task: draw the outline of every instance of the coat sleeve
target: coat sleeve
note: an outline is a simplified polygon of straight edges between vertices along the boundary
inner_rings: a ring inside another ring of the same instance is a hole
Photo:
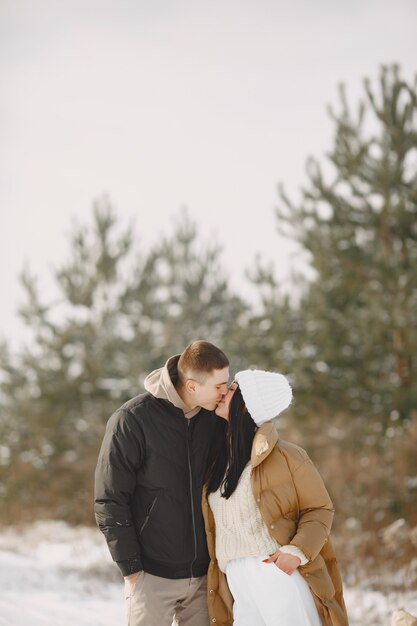
[[[299,548],[309,560],[313,560],[319,553],[328,539],[334,515],[334,507],[321,476],[308,456],[294,471],[292,475],[297,494],[299,506],[299,516],[296,534],[289,544]]]
[[[112,557],[119,567],[123,576],[142,570],[139,542],[133,521],[131,505],[136,486],[136,480],[137,472],[144,459],[144,438],[136,416],[126,410],[120,409],[109,420],[101,448],[95,474],[95,501],[94,506],[96,521],[106,540]]]

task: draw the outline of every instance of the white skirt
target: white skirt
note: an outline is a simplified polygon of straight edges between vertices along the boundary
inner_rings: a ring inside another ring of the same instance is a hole
[[[262,559],[266,557],[248,557],[236,559],[229,561],[226,568],[226,574],[229,587],[234,598],[233,614],[234,618],[233,626],[323,626],[308,585],[301,575],[297,570],[291,575],[286,574],[273,563],[262,563]]]

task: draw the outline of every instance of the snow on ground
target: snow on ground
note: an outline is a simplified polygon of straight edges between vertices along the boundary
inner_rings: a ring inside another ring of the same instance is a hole
[[[37,522],[18,530],[8,528],[0,532],[0,626],[115,626],[125,624],[123,583],[117,569],[112,563],[104,538],[97,529],[80,527],[71,528],[65,522]]]
[[[64,522],[46,521],[19,528],[4,528],[0,530],[0,626],[110,626],[125,626],[125,613],[123,583],[116,567],[112,562],[103,536],[96,528],[71,527]],[[347,588],[345,592],[351,626],[389,626],[392,610],[402,608],[417,616],[417,594],[408,593],[385,595],[365,589]]]

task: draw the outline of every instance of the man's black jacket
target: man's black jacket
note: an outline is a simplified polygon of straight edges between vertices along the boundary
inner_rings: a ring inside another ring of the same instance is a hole
[[[155,575],[173,579],[201,576],[207,572],[209,559],[201,509],[201,495],[208,452],[218,417],[212,412],[202,409],[190,420],[185,417],[183,411],[168,401],[146,393],[130,400],[115,412],[108,422],[97,465],[95,477],[95,512],[97,523],[105,536],[112,556],[124,576],[142,570]]]

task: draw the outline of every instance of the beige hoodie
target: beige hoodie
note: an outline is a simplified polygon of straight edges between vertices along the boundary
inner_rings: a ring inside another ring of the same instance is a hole
[[[189,419],[193,417],[200,411],[200,407],[195,407],[192,409],[186,405],[176,390],[175,385],[178,381],[178,375],[177,366],[180,355],[176,355],[169,358],[164,367],[156,369],[147,376],[144,382],[145,389],[154,396],[158,398],[167,400],[184,412],[185,417]]]

